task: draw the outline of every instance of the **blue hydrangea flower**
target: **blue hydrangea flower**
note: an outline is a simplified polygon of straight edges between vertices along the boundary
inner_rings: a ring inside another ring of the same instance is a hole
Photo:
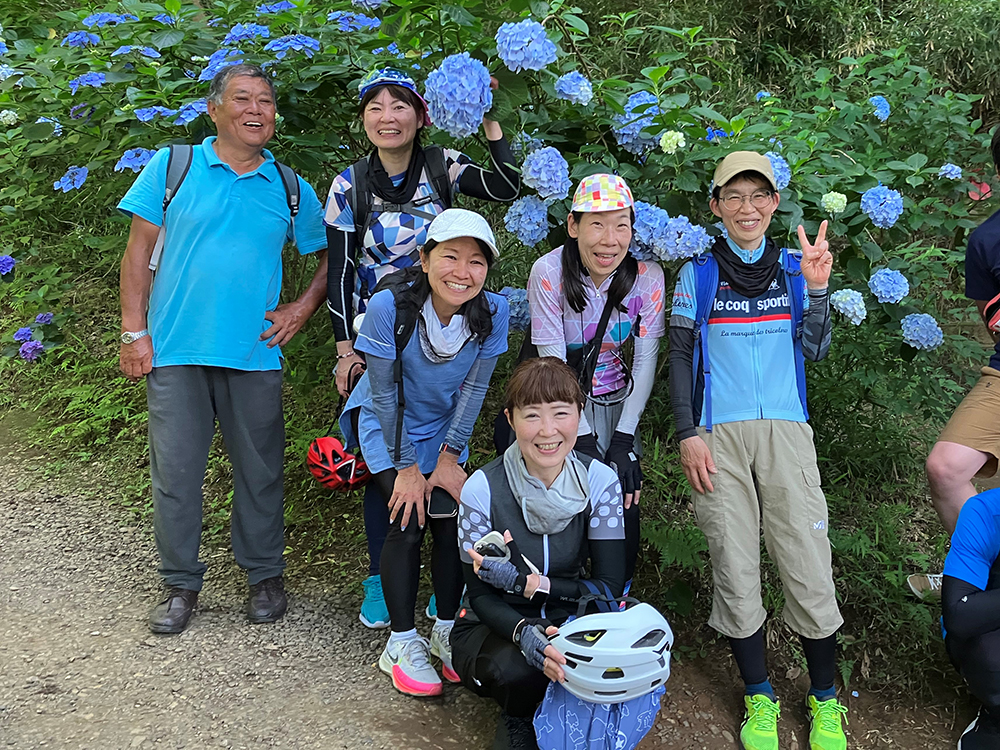
[[[666,228],[670,218],[669,214],[661,208],[655,205],[640,201],[636,201],[634,205],[635,218],[632,241],[629,251],[639,260],[656,260],[658,256],[658,249],[666,246]]]
[[[276,58],[280,60],[284,58],[290,50],[301,51],[305,54],[307,58],[312,58],[313,54],[320,51],[320,42],[313,38],[303,34],[293,34],[284,36],[270,42],[264,47],[265,51],[274,52]]]
[[[569,177],[568,163],[555,147],[545,147],[527,155],[522,166],[522,181],[528,186],[536,190],[542,199],[562,199],[568,196],[569,190],[572,184]]]
[[[657,136],[642,131],[654,126],[653,118],[660,113],[656,96],[646,91],[640,91],[630,95],[625,106],[625,114],[615,115],[613,119],[614,123],[613,129],[617,141],[623,148],[631,153],[639,155],[653,148],[657,142]]]
[[[328,14],[327,20],[333,22],[337,22],[338,28],[341,32],[351,32],[364,29],[374,29],[379,28],[381,24],[381,20],[377,18],[372,18],[362,14],[345,11],[336,11]]]
[[[515,331],[527,331],[530,326],[530,311],[526,290],[508,286],[501,289],[500,293],[507,298],[509,309],[509,329]]]
[[[46,325],[52,323],[54,316],[54,314],[50,312],[41,313],[36,316],[35,323],[41,325]]]
[[[16,260],[12,256],[4,254],[6,255],[0,255],[0,275],[5,275],[11,272],[14,268],[16,264]]]
[[[140,172],[145,165],[150,161],[155,153],[155,150],[140,148],[127,149],[114,167],[114,172],[123,171],[128,168],[135,173]]]
[[[518,72],[524,69],[531,70],[540,70],[556,60],[557,53],[555,44],[548,39],[542,24],[529,18],[516,23],[503,23],[496,33],[497,53],[504,63],[512,72]]]
[[[830,295],[830,302],[834,309],[841,313],[856,326],[860,324],[866,318],[867,312],[863,297],[860,292],[850,289],[841,289]]]
[[[511,141],[511,147],[513,155],[520,161],[526,155],[545,146],[544,142],[540,139],[529,135],[524,131],[520,131],[515,135]]]
[[[82,87],[90,87],[99,88],[104,85],[106,78],[105,73],[95,72],[88,72],[75,79],[70,80],[68,84],[72,94],[76,94],[77,90]]]
[[[33,333],[31,327],[23,327],[18,329],[13,335],[13,340],[17,342],[25,342],[31,340]]]
[[[901,325],[904,342],[914,348],[927,351],[935,349],[943,343],[943,332],[937,322],[931,315],[920,313],[911,313],[902,318]]]
[[[199,115],[207,113],[207,101],[203,98],[183,105],[179,111],[174,123],[176,125],[185,125],[196,119]]]
[[[791,177],[791,173],[790,168],[786,160],[782,156],[772,151],[768,151],[765,155],[771,163],[778,191],[784,190],[789,184]]]
[[[890,105],[885,97],[880,95],[870,97],[868,101],[874,108],[874,114],[881,122],[885,122],[889,117],[891,113]]]
[[[157,105],[155,106],[135,109],[134,114],[140,122],[149,122],[158,116],[172,116],[178,113],[177,110]]]
[[[381,47],[371,50],[372,54],[377,56],[389,53],[400,59],[405,58],[405,53],[400,51],[396,42],[392,42],[386,47]]]
[[[477,131],[486,112],[492,107],[493,97],[490,87],[490,75],[485,66],[467,53],[447,56],[438,68],[430,73],[425,84],[425,94],[431,119],[436,126],[443,129],[454,137],[466,137]]]
[[[561,98],[582,106],[588,105],[593,97],[593,88],[588,79],[577,71],[571,71],[558,78],[555,83],[556,94]]]
[[[171,26],[175,25],[176,22],[174,18],[168,14],[164,13],[154,15],[153,20],[165,25]]]
[[[216,51],[210,56],[206,66],[201,72],[198,77],[198,81],[211,81],[219,71],[226,67],[243,63],[243,53],[240,49],[224,48]]]
[[[146,57],[154,59],[161,57],[161,54],[156,50],[150,47],[135,45],[125,45],[116,49],[112,54],[112,56],[118,56],[128,54],[135,51]]]
[[[96,107],[86,102],[73,106],[70,110],[70,115],[71,119],[81,119],[86,118],[87,122],[89,123],[92,114],[96,111]]]
[[[869,217],[874,225],[881,228],[889,228],[894,225],[902,213],[903,209],[903,200],[901,194],[897,191],[886,187],[880,184],[869,189],[862,195],[861,208]]]
[[[380,8],[388,0],[352,0],[352,4],[357,7],[361,7],[371,11]]]
[[[88,167],[83,167],[71,166],[63,176],[57,181],[53,185],[54,190],[66,193],[71,190],[80,188],[86,180],[88,175]]]
[[[44,349],[44,344],[39,341],[28,341],[23,343],[22,343],[19,349],[19,356],[26,361],[33,362],[37,360],[37,359]]]
[[[661,255],[663,260],[669,261],[693,257],[704,252],[713,244],[713,240],[704,227],[692,224],[688,218],[683,216],[678,216],[669,220],[666,227],[666,242]]]
[[[6,64],[0,64],[0,82],[4,81],[11,77],[16,75],[23,76],[23,72],[17,70]]]
[[[53,137],[58,137],[62,135],[63,129],[60,122],[56,119],[42,116],[37,119],[35,123],[40,123],[47,122],[53,124]]]
[[[245,41],[252,41],[257,38],[270,38],[270,31],[268,27],[263,25],[252,23],[243,24],[239,23],[231,28],[224,39],[222,44],[225,47],[238,44]]]
[[[530,195],[520,198],[512,203],[504,218],[505,227],[512,233],[516,234],[521,243],[529,247],[533,247],[546,238],[548,231],[548,212],[546,204],[539,197]]]
[[[962,178],[962,168],[952,163],[946,163],[941,166],[937,174],[938,178],[944,178],[952,180],[958,180]]]
[[[876,271],[869,280],[868,285],[871,292],[880,303],[897,303],[909,294],[909,282],[899,271],[883,268]]]
[[[761,90],[756,93],[755,98],[756,101],[761,101],[762,99],[769,98],[773,96],[771,92],[765,90]]]
[[[104,12],[99,12],[91,15],[85,18],[82,23],[88,28],[96,27],[100,28],[106,25],[114,26],[120,24],[130,21],[139,21],[137,16],[130,14],[119,14]]]
[[[719,140],[727,137],[731,137],[734,133],[734,130],[727,133],[721,129],[710,127],[706,127],[706,135],[704,140],[709,141]]]
[[[0,55],[4,55],[8,53],[9,49],[3,39],[0,39]]]
[[[719,230],[722,237],[728,239],[728,230],[725,226],[723,222],[719,221],[712,226]]]
[[[279,0],[281,1],[269,4],[263,4],[257,7],[256,12],[257,16],[280,13],[289,10],[295,9],[295,5],[287,0]]]
[[[61,41],[60,46],[67,46],[79,48],[84,48],[88,46],[94,46],[100,43],[100,37],[94,33],[80,30],[71,32]]]

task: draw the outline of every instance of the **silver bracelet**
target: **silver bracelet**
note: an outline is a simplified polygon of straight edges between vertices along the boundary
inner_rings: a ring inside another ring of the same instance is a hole
[[[353,356],[356,356],[356,352],[354,350],[350,350],[352,351],[342,354],[337,354],[336,357],[338,360],[346,358]]]

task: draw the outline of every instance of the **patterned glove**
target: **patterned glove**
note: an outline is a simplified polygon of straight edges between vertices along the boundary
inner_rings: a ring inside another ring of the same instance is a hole
[[[549,644],[549,640],[545,635],[545,627],[552,624],[546,620],[531,618],[525,621],[518,635],[518,644],[528,664],[541,671],[544,667],[545,656],[544,651]]]
[[[638,459],[634,452],[634,436],[623,432],[615,431],[612,437],[604,462],[617,472],[622,486],[623,495],[629,495],[641,489],[643,477]]]
[[[520,572],[512,562],[493,557],[485,557],[480,565],[477,575],[481,580],[489,585],[512,594],[524,596],[526,582],[526,575]]]
[[[599,460],[603,460],[598,447],[596,437],[592,434],[578,435],[574,448],[578,452]]]

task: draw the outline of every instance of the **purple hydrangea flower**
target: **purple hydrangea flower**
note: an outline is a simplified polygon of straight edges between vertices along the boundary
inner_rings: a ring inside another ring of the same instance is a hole
[[[545,147],[529,154],[525,159],[522,166],[522,179],[525,185],[536,190],[541,198],[545,200],[554,199],[562,199],[567,197],[572,184],[569,177],[567,161],[555,147]]]
[[[524,70],[540,70],[556,60],[557,53],[555,44],[547,38],[544,27],[538,22],[531,19],[525,19],[517,23],[503,23],[496,34],[497,51],[504,64],[513,72]]]
[[[281,1],[269,4],[263,4],[257,7],[256,12],[257,16],[280,13],[289,10],[294,10],[296,6],[288,0],[279,0]]]
[[[94,46],[100,43],[100,38],[97,34],[83,30],[70,32],[61,42],[59,46],[68,46],[78,48],[84,48],[88,46]]]
[[[95,72],[87,72],[75,79],[70,80],[68,84],[72,94],[75,94],[80,87],[89,87],[100,88],[104,85],[106,78],[105,73]]]
[[[199,115],[207,113],[207,101],[203,98],[182,106],[173,124],[178,125],[185,125],[196,119]]]
[[[263,25],[251,23],[246,24],[238,23],[231,28],[224,39],[222,45],[226,47],[248,41],[252,41],[258,38],[270,38],[270,31],[268,27]]]
[[[860,292],[852,289],[841,289],[830,295],[830,303],[833,308],[842,314],[856,326],[861,324],[866,317],[867,312],[863,296]]]
[[[561,98],[582,106],[588,105],[593,97],[593,88],[588,79],[577,71],[571,71],[557,79],[554,87],[557,95]]]
[[[88,175],[88,167],[83,167],[71,166],[63,176],[57,181],[53,185],[54,190],[66,193],[71,190],[80,188],[86,180]]]
[[[37,315],[35,320],[36,324],[43,325],[47,325],[53,322],[54,314],[50,312],[45,313],[41,313]]]
[[[546,238],[548,231],[548,210],[544,202],[536,196],[524,196],[513,202],[507,212],[504,219],[505,227],[512,233],[516,234],[521,243],[529,247],[533,247]]]
[[[871,292],[880,303],[897,303],[907,296],[909,292],[909,283],[903,274],[896,270],[883,268],[876,271],[869,280],[868,285]]]
[[[658,136],[643,131],[654,126],[653,118],[660,113],[656,96],[646,91],[640,91],[630,95],[625,106],[625,114],[615,115],[613,119],[615,123],[613,127],[617,142],[626,150],[637,155],[642,154],[656,146]]]
[[[901,194],[897,191],[886,187],[879,183],[878,185],[869,189],[862,195],[861,208],[869,217],[874,225],[881,228],[889,228],[893,226],[903,212],[903,200]]]
[[[33,362],[37,360],[37,359],[44,349],[44,344],[39,341],[28,341],[23,343],[22,343],[19,349],[19,356],[26,361]]]
[[[23,327],[18,329],[13,335],[13,340],[16,342],[25,342],[31,340],[33,333],[31,327]]]
[[[784,190],[789,184],[791,177],[790,167],[785,159],[777,153],[769,151],[765,155],[771,163],[776,183],[776,187],[778,191]]]
[[[336,11],[328,14],[327,20],[338,24],[338,29],[342,32],[347,33],[364,29],[374,29],[379,28],[381,24],[381,20],[377,18],[372,18],[362,14],[346,11]]]
[[[145,165],[151,160],[155,153],[155,150],[140,148],[127,149],[114,167],[114,172],[123,171],[128,168],[135,173],[140,172]]]
[[[919,313],[913,313],[905,316],[901,321],[901,326],[904,342],[914,348],[927,351],[935,349],[943,343],[943,332],[936,321],[931,315]]]
[[[884,123],[889,117],[891,113],[891,109],[886,97],[879,95],[870,97],[868,101],[873,106],[875,117]]]
[[[155,106],[135,109],[134,114],[140,122],[149,122],[158,116],[172,116],[178,113],[177,110],[157,105]]]
[[[5,275],[11,272],[14,268],[16,264],[16,260],[10,255],[0,255],[0,275]]]
[[[958,180],[962,178],[962,168],[952,163],[945,163],[940,168],[937,174],[938,178],[944,178],[952,180]]]
[[[265,51],[274,52],[276,58],[280,60],[284,58],[290,50],[302,51],[308,58],[312,58],[313,54],[320,51],[320,42],[314,38],[301,34],[294,34],[281,37],[270,42],[264,47]]]
[[[483,64],[466,53],[447,56],[438,68],[430,73],[425,84],[425,97],[428,103],[429,114],[434,124],[454,137],[461,138],[466,137],[477,131],[486,112],[491,108],[493,101],[489,72]]]
[[[515,331],[527,331],[530,326],[530,312],[526,290],[507,286],[500,290],[500,294],[506,297],[509,305],[509,329]]]

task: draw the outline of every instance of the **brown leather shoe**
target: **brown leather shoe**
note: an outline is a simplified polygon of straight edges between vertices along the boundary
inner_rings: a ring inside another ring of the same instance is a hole
[[[275,622],[283,617],[287,608],[287,599],[285,594],[282,576],[276,576],[250,586],[250,597],[248,603],[248,620],[254,624]]]
[[[166,634],[174,634],[182,632],[187,625],[197,603],[199,592],[177,587],[170,587],[165,599],[152,610],[149,617],[149,628],[153,633]]]

